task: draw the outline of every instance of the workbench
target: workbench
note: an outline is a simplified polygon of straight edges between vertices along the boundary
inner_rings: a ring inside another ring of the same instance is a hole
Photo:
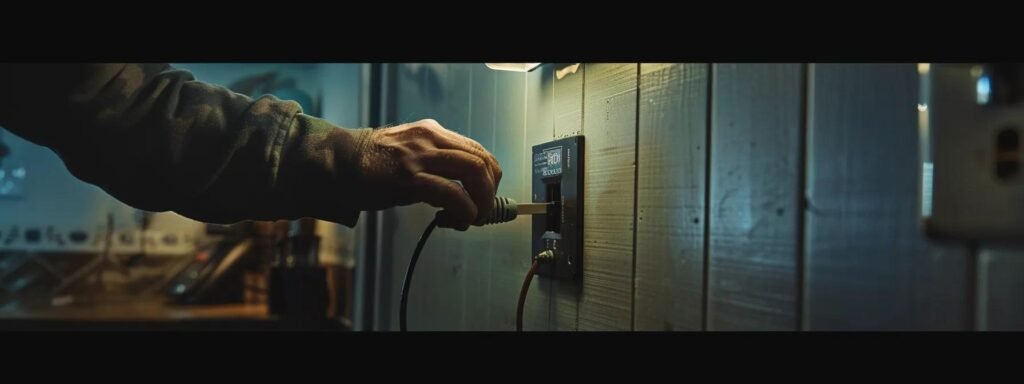
[[[132,304],[102,305],[87,307],[60,307],[30,310],[0,310],[0,331],[65,331],[69,332],[90,331],[344,331],[351,329],[344,321],[325,319],[318,324],[297,323],[269,315],[265,305],[172,306],[158,303],[130,303]]]

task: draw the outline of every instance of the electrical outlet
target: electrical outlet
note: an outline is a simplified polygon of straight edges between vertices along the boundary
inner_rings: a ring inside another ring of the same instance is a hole
[[[929,234],[936,237],[981,240],[1021,240],[1024,235],[1024,176],[1021,172],[1022,152],[1020,135],[1024,134],[1024,64],[921,64],[918,68],[921,78],[921,94],[923,99],[918,106],[922,149],[921,178],[921,212]]]
[[[546,250],[552,250],[556,256],[554,262],[539,265],[538,276],[560,279],[574,279],[582,273],[583,209],[583,168],[584,140],[583,136],[573,136],[534,146],[532,154],[532,201],[538,203],[552,203],[547,215],[537,215],[533,216],[532,241],[533,257]]]

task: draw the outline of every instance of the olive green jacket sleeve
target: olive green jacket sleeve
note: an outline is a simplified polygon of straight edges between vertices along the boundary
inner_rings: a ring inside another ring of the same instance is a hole
[[[347,205],[350,187],[358,176],[356,164],[370,130],[341,128],[303,113],[297,103],[265,96],[255,100],[222,87],[196,81],[190,73],[165,64],[0,64],[0,125],[25,139],[55,150],[75,177],[96,185],[127,204],[150,211],[174,211],[191,218],[212,223],[230,223],[245,220],[270,220],[315,217],[353,226],[360,212]]]

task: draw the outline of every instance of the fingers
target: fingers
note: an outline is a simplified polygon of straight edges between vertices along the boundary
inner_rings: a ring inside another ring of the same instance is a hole
[[[502,172],[497,159],[477,142],[469,138],[459,136],[452,138],[446,138],[447,140],[438,144],[439,148],[461,150],[475,155],[485,161],[489,171],[493,175],[496,188],[500,183]]]
[[[446,178],[425,172],[419,172],[413,176],[413,185],[421,199],[432,206],[441,208],[445,211],[440,215],[438,225],[442,227],[453,228],[461,231],[466,230],[478,215],[476,206],[469,196],[459,185]]]
[[[494,183],[496,188],[500,185],[500,181],[502,177],[502,171],[496,158],[475,140],[461,135],[453,131],[446,129],[433,119],[426,119],[416,123],[425,126],[429,128],[438,135],[435,145],[439,148],[460,150],[471,153],[483,159],[487,164],[491,173],[494,177]]]
[[[445,209],[439,217],[441,226],[463,230],[471,224],[482,225],[485,219],[494,208],[494,200],[502,175],[497,159],[477,142],[445,128],[432,119],[425,119],[398,129],[395,134],[404,136],[403,145],[413,152],[405,158],[409,162],[404,168],[415,174],[415,183],[419,183],[424,188],[416,194],[423,193],[422,200],[427,203]],[[465,188],[455,183],[448,179],[460,180]],[[465,207],[467,202],[473,207]]]
[[[478,214],[474,219],[475,224],[482,225],[487,216],[494,208],[494,200],[496,193],[496,182],[485,160],[475,155],[466,152],[455,150],[442,149],[427,152],[423,154],[422,163],[426,171],[432,174],[461,181],[475,204]]]

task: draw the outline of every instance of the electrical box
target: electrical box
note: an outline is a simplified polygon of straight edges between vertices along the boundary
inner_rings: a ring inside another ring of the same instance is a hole
[[[1024,127],[1024,64],[919,64],[918,71],[921,76],[921,102],[917,105],[922,145],[921,182],[921,212],[929,234],[936,237],[971,240],[1024,240],[1024,171],[1021,167],[1021,137]]]
[[[536,203],[552,203],[547,215],[534,215],[532,226],[532,245],[533,257],[546,250],[551,250],[555,255],[554,262],[541,264],[537,272],[539,276],[565,280],[574,279],[582,274],[583,218],[583,170],[584,140],[583,136],[573,136],[534,146],[532,154],[532,200]]]

